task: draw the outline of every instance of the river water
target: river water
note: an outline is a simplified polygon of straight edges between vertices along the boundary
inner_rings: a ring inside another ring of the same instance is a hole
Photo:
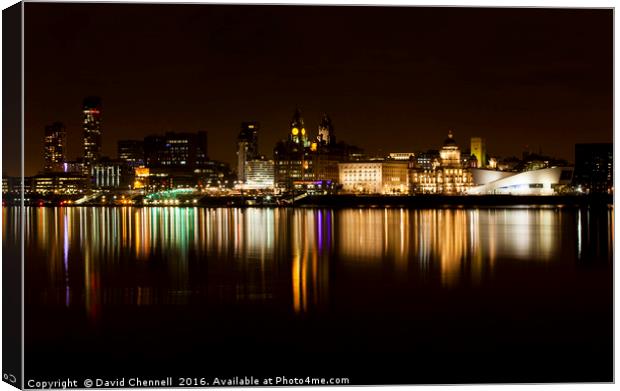
[[[352,384],[496,382],[612,381],[613,295],[613,209],[541,207],[472,209],[405,209],[181,208],[45,207],[24,209],[26,379],[71,376],[174,376],[195,377],[232,376],[301,376],[348,377]],[[3,249],[7,255],[19,242],[18,208],[3,208]]]

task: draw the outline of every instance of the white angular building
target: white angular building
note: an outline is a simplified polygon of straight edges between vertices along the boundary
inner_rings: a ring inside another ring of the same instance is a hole
[[[553,167],[536,170],[521,172],[510,172],[475,168],[471,169],[473,177],[474,186],[467,190],[467,194],[502,194],[525,195],[551,195],[556,192],[555,188],[559,185],[569,184],[572,178],[573,171],[573,167]]]

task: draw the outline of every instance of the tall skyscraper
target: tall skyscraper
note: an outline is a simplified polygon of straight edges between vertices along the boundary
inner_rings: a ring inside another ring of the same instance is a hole
[[[241,130],[237,139],[237,175],[238,179],[241,183],[245,183],[247,179],[246,169],[248,161],[259,158],[258,145],[258,133],[260,126],[258,122],[243,122],[241,125]]]
[[[54,122],[54,123],[45,127],[44,146],[44,154],[45,164],[44,169],[46,172],[59,171],[63,171],[63,165],[66,161],[66,130],[63,124],[59,122]]]
[[[100,159],[101,155],[101,99],[98,97],[91,96],[84,99],[83,104],[83,136],[84,158],[84,172],[89,174],[91,165]]]
[[[483,168],[487,166],[486,153],[486,146],[485,139],[478,137],[471,137],[470,143],[471,155],[475,156],[477,160],[477,168]]]
[[[332,145],[336,142],[333,125],[330,117],[325,113],[319,125],[318,130],[318,134],[317,139],[319,144],[326,145]]]

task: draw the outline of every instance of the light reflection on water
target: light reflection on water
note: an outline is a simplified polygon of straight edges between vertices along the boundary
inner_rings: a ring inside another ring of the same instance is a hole
[[[420,210],[398,209],[262,209],[148,208],[76,208],[25,208],[25,234],[27,285],[27,300],[66,306],[83,305],[94,321],[100,316],[102,306],[110,304],[148,305],[153,304],[185,304],[197,295],[219,300],[288,302],[294,313],[304,313],[321,307],[329,298],[333,269],[370,272],[383,282],[415,275],[428,276],[428,283],[447,288],[463,283],[476,285],[492,277],[498,263],[511,261],[525,263],[576,262],[583,258],[611,259],[613,244],[613,208],[595,213],[585,209],[532,208],[520,209],[438,209]],[[3,242],[17,241],[17,208],[3,208]]]

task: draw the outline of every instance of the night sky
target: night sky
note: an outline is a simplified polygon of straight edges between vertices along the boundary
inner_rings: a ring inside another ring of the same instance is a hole
[[[103,154],[116,158],[116,141],[169,131],[209,131],[209,157],[231,163],[235,162],[236,138],[242,121],[260,120],[259,149],[271,158],[275,141],[287,137],[289,121],[298,106],[313,137],[323,111],[333,119],[337,138],[359,146],[372,153],[404,152],[439,148],[451,128],[461,149],[469,148],[470,136],[486,137],[488,153],[498,156],[520,156],[526,144],[534,151],[572,160],[575,142],[612,142],[613,11],[609,10],[353,7],[84,4],[25,4],[25,89],[26,175],[33,175],[43,167],[43,127],[56,120],[67,125],[69,160],[82,155],[81,102],[86,95],[100,95],[103,100]],[[4,171],[15,176],[19,170],[9,165]]]

